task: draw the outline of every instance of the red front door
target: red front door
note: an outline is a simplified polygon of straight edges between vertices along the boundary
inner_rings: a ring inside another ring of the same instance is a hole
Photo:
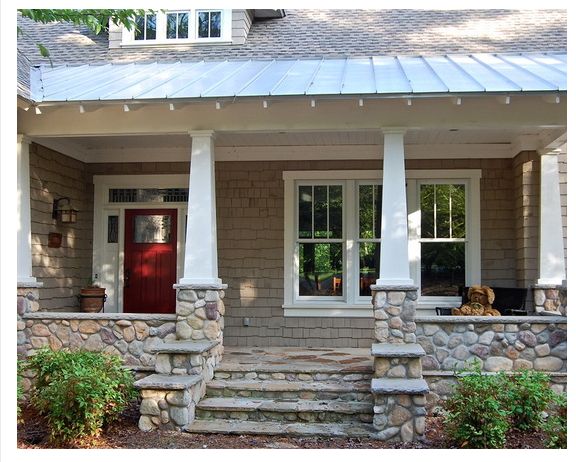
[[[147,209],[145,210],[126,210],[125,215],[124,298],[124,312],[131,313],[175,313],[175,291],[172,286],[176,281],[177,218],[177,209]]]

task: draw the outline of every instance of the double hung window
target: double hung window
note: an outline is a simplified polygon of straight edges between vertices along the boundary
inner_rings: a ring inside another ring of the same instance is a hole
[[[379,279],[382,217],[382,185],[379,172],[359,171],[335,172],[285,172],[285,218],[286,228],[285,251],[285,314],[296,316],[370,316],[371,286]],[[423,307],[454,303],[460,286],[468,285],[480,277],[479,201],[479,171],[429,172],[407,170],[407,222],[409,241],[410,275],[420,290],[419,304]]]

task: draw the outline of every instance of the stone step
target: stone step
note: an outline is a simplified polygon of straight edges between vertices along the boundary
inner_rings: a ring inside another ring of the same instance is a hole
[[[372,380],[371,385],[372,392],[376,394],[391,395],[403,395],[426,394],[429,392],[429,387],[425,379],[408,378],[376,378]]]
[[[150,348],[152,353],[181,354],[201,354],[211,349],[220,343],[216,341],[177,341],[173,342],[168,342],[156,345]]]
[[[201,382],[202,378],[200,375],[177,375],[153,374],[139,380],[134,383],[135,388],[139,389],[160,390],[186,390]]]
[[[199,420],[197,419],[184,430],[191,433],[236,434],[269,435],[298,436],[303,437],[307,436],[314,437],[347,437],[366,438],[373,437],[375,433],[373,426],[368,423],[353,422],[349,423],[304,423],[272,422],[263,422],[217,419],[211,420]]]
[[[273,399],[239,398],[230,398],[215,397],[211,398],[205,398],[196,405],[196,418],[205,420],[224,419],[251,421],[276,421],[326,422],[360,421],[366,423],[372,422],[373,404],[366,402],[352,402],[336,400],[329,400]]]
[[[421,345],[416,343],[412,344],[404,344],[382,343],[376,343],[372,345],[371,353],[373,357],[396,358],[418,358],[427,355]]]
[[[207,383],[207,397],[232,397],[236,396],[245,397],[301,399],[332,400],[338,399],[348,401],[363,401],[372,402],[371,386],[369,380],[362,382],[312,382],[277,380],[214,380]]]
[[[218,380],[284,380],[292,382],[296,381],[301,382],[361,382],[370,381],[373,376],[373,368],[359,370],[352,372],[335,369],[321,369],[308,365],[296,366],[285,365],[269,366],[265,365],[261,366],[256,365],[245,369],[240,367],[223,367],[221,362],[215,370],[214,378]]]

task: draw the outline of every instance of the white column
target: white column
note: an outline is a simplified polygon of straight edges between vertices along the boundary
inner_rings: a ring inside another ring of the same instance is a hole
[[[560,188],[559,184],[558,153],[554,150],[541,152],[540,219],[539,267],[539,276],[536,283],[542,285],[562,285],[566,278],[566,271],[564,253],[563,227],[562,218]]]
[[[19,134],[17,137],[17,246],[17,278],[18,286],[38,285],[37,279],[32,276],[31,232],[30,190],[29,152],[30,140],[24,136]]]
[[[213,131],[198,131],[190,133],[192,140],[189,187],[188,210],[183,278],[178,283],[182,285],[199,284],[221,284],[222,280],[218,278],[217,250],[216,211],[214,152]]]
[[[404,142],[404,133],[384,131],[384,142],[382,204],[381,243],[380,262],[380,275],[375,284],[381,286],[413,286],[415,282],[410,278],[409,265],[407,211]]]

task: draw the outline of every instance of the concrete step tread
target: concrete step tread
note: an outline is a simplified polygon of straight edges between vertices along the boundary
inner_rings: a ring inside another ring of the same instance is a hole
[[[303,436],[348,437],[372,437],[375,433],[374,427],[370,424],[356,423],[301,423],[263,422],[232,420],[220,419],[222,420],[208,420],[196,419],[184,430],[191,433],[214,433],[235,434]]]
[[[371,386],[372,392],[378,394],[425,394],[429,392],[429,388],[425,379],[419,379],[411,378],[413,379],[399,378],[378,378],[376,379],[372,379]]]
[[[209,350],[218,345],[218,341],[176,341],[174,342],[168,342],[151,347],[151,353],[157,353],[188,354],[192,353],[201,354]]]
[[[134,385],[137,389],[158,389],[181,390],[187,389],[200,382],[202,379],[202,375],[177,375],[153,374],[135,382]]]
[[[376,357],[406,358],[417,358],[427,355],[421,345],[416,343],[410,344],[377,343],[372,345],[372,355]]]
[[[247,412],[258,411],[287,412],[335,412],[347,414],[366,413],[373,413],[373,407],[372,403],[329,400],[275,399],[241,398],[235,397],[231,398],[219,397],[203,398],[196,406],[196,410],[204,410],[208,411],[212,410],[227,411],[243,411]]]
[[[302,391],[325,392],[343,393],[362,392],[370,392],[371,388],[370,379],[363,382],[324,382],[320,381],[314,382],[297,381],[275,380],[257,380],[239,379],[235,380],[229,379],[223,380],[213,380],[207,383],[207,389],[220,390],[224,389],[275,392],[298,392]]]

